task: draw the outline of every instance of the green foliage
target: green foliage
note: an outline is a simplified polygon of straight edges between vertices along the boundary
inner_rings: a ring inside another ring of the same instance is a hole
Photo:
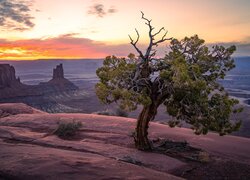
[[[215,46],[209,49],[205,44],[205,42],[196,35],[189,38],[187,37],[181,40],[173,39],[170,44],[170,51],[162,58],[157,59],[150,57],[146,60],[139,56],[138,58],[131,54],[127,58],[120,58],[113,56],[108,56],[104,61],[102,67],[97,70],[97,75],[101,80],[96,86],[96,93],[99,99],[104,103],[109,104],[114,102],[118,103],[121,109],[132,111],[136,109],[138,105],[148,106],[153,104],[157,107],[161,104],[165,104],[167,113],[176,118],[168,124],[173,127],[184,121],[191,124],[196,134],[205,134],[210,130],[215,131],[222,135],[226,134],[239,129],[240,125],[240,121],[230,122],[230,114],[240,112],[242,108],[237,108],[238,101],[229,97],[227,93],[224,89],[218,82],[219,79],[223,79],[228,71],[235,67],[234,60],[230,57],[237,48],[234,46],[227,48],[220,46]]]
[[[59,124],[57,128],[54,132],[53,134],[54,134],[63,139],[66,139],[74,136],[75,134],[76,136],[77,131],[82,127],[82,123],[81,122],[77,122],[73,121],[74,122],[63,122]]]
[[[107,109],[106,110],[94,112],[93,114],[101,115],[110,116],[115,116],[114,112],[111,111]]]
[[[119,108],[116,110],[116,115],[122,117],[128,117],[128,112]]]
[[[107,56],[103,63],[103,67],[99,68],[96,72],[98,77],[100,78],[100,82],[96,84],[96,93],[99,99],[104,103],[109,104],[114,102],[118,103],[121,109],[125,109],[129,111],[132,111],[136,109],[138,104],[150,104],[151,102],[149,97],[147,93],[142,90],[140,91],[135,91],[134,88],[137,88],[133,84],[133,78],[136,68],[136,62],[131,53],[130,55],[131,59],[119,58],[112,56]]]
[[[113,116],[128,117],[128,112],[122,109],[118,108],[117,108],[115,112],[111,110],[107,109],[103,111],[99,111],[92,113],[95,114],[100,115]]]
[[[229,121],[231,113],[235,113],[240,112],[240,108],[234,108],[238,101],[229,97],[222,86],[218,83],[218,79],[224,79],[226,72],[235,67],[234,62],[231,56],[235,49],[235,45],[225,49],[223,46],[214,46],[211,51],[204,44],[204,40],[199,39],[197,35],[190,38],[184,38],[183,40],[179,41],[175,39],[171,41],[170,51],[164,59],[169,65],[170,69],[164,70],[162,76],[165,80],[165,71],[172,76],[166,78],[167,82],[172,84],[172,92],[169,97],[165,100],[164,104],[166,107],[168,113],[176,118],[175,120],[170,122],[170,126],[176,126],[183,120],[192,125],[196,134],[206,134],[210,130],[218,132],[223,135],[239,129],[240,121],[236,121],[236,124]]]

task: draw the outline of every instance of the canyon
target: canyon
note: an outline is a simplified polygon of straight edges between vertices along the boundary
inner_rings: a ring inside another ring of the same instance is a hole
[[[36,108],[51,112],[60,110],[63,111],[68,108],[62,105],[58,104],[54,98],[63,94],[64,95],[75,93],[79,88],[74,84],[64,77],[64,72],[62,64],[56,66],[53,71],[52,79],[47,82],[42,82],[36,85],[28,85],[21,82],[20,78],[16,76],[14,67],[8,64],[0,64],[0,103],[7,102],[20,102],[25,103]]]

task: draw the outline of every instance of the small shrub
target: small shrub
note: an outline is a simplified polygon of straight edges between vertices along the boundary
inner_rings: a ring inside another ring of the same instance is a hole
[[[76,135],[77,131],[82,127],[82,123],[81,122],[77,122],[73,121],[74,122],[65,122],[59,123],[58,127],[57,128],[54,132],[53,134],[57,135],[59,137],[64,139],[69,138],[75,135]]]
[[[116,115],[122,117],[128,117],[128,112],[126,112],[126,111],[119,108],[116,110]]]
[[[115,111],[117,112],[113,112],[112,110],[108,110],[107,108],[107,110],[94,112],[92,113],[95,114],[100,115],[113,116],[128,117],[128,113],[125,111],[119,108]]]
[[[93,114],[102,115],[111,116],[115,116],[115,114],[111,111],[107,109],[108,110],[102,111],[98,111],[93,113]]]
[[[198,160],[201,162],[209,162],[211,160],[210,155],[206,152],[202,151],[200,152],[199,152],[198,156]]]
[[[118,159],[121,161],[133,164],[141,166],[142,164],[142,162],[133,158],[134,157],[127,156],[122,157],[124,158]]]

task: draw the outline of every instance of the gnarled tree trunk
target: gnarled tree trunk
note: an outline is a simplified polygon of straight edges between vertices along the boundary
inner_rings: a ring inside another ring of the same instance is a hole
[[[149,122],[154,119],[155,115],[157,114],[157,110],[158,106],[153,103],[152,104],[148,106],[144,106],[137,120],[137,125],[135,131],[136,131],[135,136],[135,145],[137,149],[142,150],[150,150],[152,149],[151,144],[148,138],[148,132]]]

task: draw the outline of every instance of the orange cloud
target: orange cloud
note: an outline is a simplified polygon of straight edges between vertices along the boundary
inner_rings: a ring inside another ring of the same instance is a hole
[[[85,38],[73,37],[77,34],[67,34],[52,38],[42,39],[30,39],[14,41],[10,41],[5,39],[0,39],[0,59],[5,60],[24,60],[41,59],[60,58],[69,59],[92,58],[103,58],[108,55],[127,56],[131,52],[136,53],[133,48],[128,42],[128,44],[112,45],[101,42],[95,41]],[[222,43],[222,45],[229,46],[235,44],[237,48],[236,56],[245,56],[249,55],[250,49],[249,43],[241,43],[234,42],[230,43]],[[163,56],[167,49],[166,46],[161,46],[158,50],[158,56]],[[140,49],[146,49],[144,45],[139,45]]]
[[[132,47],[128,44],[114,45],[109,45],[101,42],[97,42],[86,38],[81,38],[73,37],[74,34],[67,34],[52,38],[42,39],[29,39],[25,40],[9,41],[5,39],[0,39],[0,59],[27,59],[50,58],[103,58],[108,55],[113,54],[120,56],[126,56],[129,52],[133,51]]]

